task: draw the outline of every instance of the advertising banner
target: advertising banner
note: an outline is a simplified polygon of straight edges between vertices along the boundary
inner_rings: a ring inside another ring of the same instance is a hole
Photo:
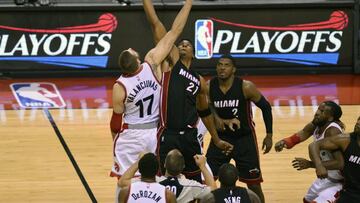
[[[352,64],[353,36],[351,13],[349,10],[297,9],[281,10],[271,9],[259,11],[255,10],[235,12],[225,12],[218,14],[212,14],[208,17],[203,19],[197,19],[195,23],[195,58],[202,59],[217,58],[223,53],[229,53],[239,61],[239,65],[260,67],[285,66],[349,66]]]
[[[302,8],[282,9],[278,8],[256,9],[227,8],[214,10],[193,9],[181,37],[193,40],[195,58],[194,67],[201,68],[213,68],[221,54],[230,53],[236,60],[238,67],[263,68],[270,67],[340,67],[353,65],[353,17],[352,10],[348,8]],[[61,70],[98,69],[117,69],[117,58],[121,51],[130,47],[138,51],[142,57],[154,46],[152,33],[142,8],[138,9],[103,11],[84,10],[80,12],[75,10],[37,11],[4,11],[0,13],[0,71],[27,70]],[[158,15],[168,30],[179,9],[173,10],[159,10]]]

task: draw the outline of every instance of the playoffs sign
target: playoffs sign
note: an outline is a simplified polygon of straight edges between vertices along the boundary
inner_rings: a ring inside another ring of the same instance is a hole
[[[97,22],[74,26],[66,26],[64,22],[64,27],[50,28],[33,28],[17,27],[9,25],[0,25],[1,34],[0,35],[0,61],[21,61],[75,68],[88,68],[90,67],[105,68],[108,62],[108,56],[111,46],[112,33],[117,27],[117,20],[111,13],[106,13],[99,16]]]
[[[289,21],[286,26],[271,26],[256,24],[249,24],[241,23],[241,18],[236,22],[218,18],[212,17],[208,19],[200,19],[195,22],[195,52],[196,58],[201,59],[218,58],[223,53],[230,53],[234,58],[249,59],[263,59],[267,61],[279,62],[285,64],[297,64],[310,66],[329,65],[338,65],[340,56],[345,50],[344,44],[346,40],[345,32],[349,33],[349,18],[347,12],[340,10],[332,11],[329,16],[324,16],[324,20],[320,21],[306,21],[300,24],[293,24]],[[267,19],[263,19],[255,18],[260,22],[266,22]],[[352,54],[348,49],[346,54]],[[285,17],[283,21],[289,20]]]

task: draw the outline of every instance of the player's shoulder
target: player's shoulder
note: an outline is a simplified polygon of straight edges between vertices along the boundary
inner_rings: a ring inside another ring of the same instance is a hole
[[[243,80],[242,85],[242,89],[245,95],[252,95],[253,93],[258,91],[256,85],[251,81],[247,80]]]
[[[256,87],[255,83],[249,80],[244,80],[243,78],[242,83],[244,88],[251,88]]]
[[[326,127],[325,136],[326,137],[335,136],[342,133],[342,131],[341,127],[339,127],[336,125],[330,125],[327,129]]]

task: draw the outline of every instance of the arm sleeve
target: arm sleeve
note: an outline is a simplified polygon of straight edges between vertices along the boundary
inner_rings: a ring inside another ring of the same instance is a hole
[[[113,112],[112,117],[110,123],[110,128],[113,133],[117,133],[120,132],[122,124],[122,119],[123,115],[121,114],[120,114]]]
[[[272,127],[273,121],[271,107],[271,106],[268,101],[267,101],[263,95],[262,95],[260,100],[254,104],[261,109],[266,129],[266,133],[272,133],[273,131],[273,125]]]

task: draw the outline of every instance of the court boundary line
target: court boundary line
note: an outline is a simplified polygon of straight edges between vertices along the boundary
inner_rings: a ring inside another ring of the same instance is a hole
[[[43,109],[43,111],[48,119],[54,130],[67,155],[71,162],[76,172],[79,177],[89,196],[93,203],[97,203],[97,201],[86,180],[82,173],[82,172],[75,159],[65,141],[52,116],[49,110],[47,109]]]

